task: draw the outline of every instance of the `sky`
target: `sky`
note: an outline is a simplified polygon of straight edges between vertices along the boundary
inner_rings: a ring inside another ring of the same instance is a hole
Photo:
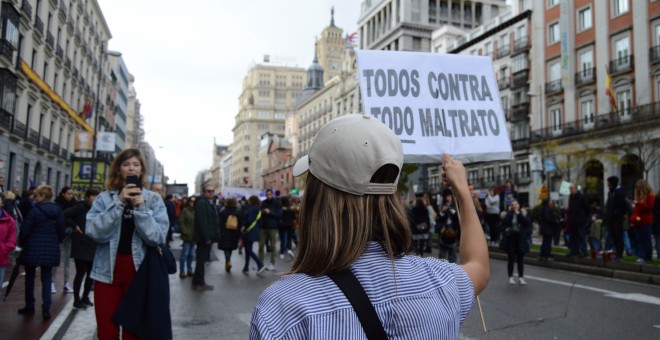
[[[299,67],[307,68],[313,61],[315,40],[330,23],[333,5],[336,26],[344,30],[344,35],[356,31],[362,0],[189,0],[184,2],[169,0],[97,0],[113,37],[109,40],[109,50],[120,52],[129,71],[135,78],[134,84],[144,120],[145,140],[155,149],[156,157],[163,164],[170,183],[188,183],[189,190],[193,191],[197,172],[211,167],[214,140],[218,145],[230,145],[233,140],[232,130],[238,110],[238,98],[242,89],[242,81],[252,64],[262,60],[264,55],[293,59]]]

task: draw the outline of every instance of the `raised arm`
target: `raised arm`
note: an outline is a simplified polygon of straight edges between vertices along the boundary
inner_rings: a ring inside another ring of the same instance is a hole
[[[472,282],[477,295],[486,287],[490,274],[490,265],[487,244],[469,191],[464,167],[461,162],[453,159],[448,155],[444,155],[442,167],[444,181],[451,186],[453,194],[458,205],[461,229],[460,250],[461,248],[461,265]]]

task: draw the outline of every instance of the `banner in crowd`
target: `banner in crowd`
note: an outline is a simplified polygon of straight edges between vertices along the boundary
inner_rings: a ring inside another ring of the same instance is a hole
[[[415,163],[436,163],[446,153],[466,162],[512,159],[512,150],[493,69],[492,60],[488,57],[377,50],[357,50],[359,80],[365,114],[370,114],[384,123],[398,135],[402,143],[406,162]]]

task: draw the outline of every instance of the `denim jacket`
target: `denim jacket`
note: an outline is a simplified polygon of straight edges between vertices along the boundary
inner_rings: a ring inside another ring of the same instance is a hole
[[[95,280],[109,284],[113,282],[113,273],[120,236],[123,210],[125,206],[118,198],[119,190],[106,190],[97,197],[87,215],[86,224],[86,234],[98,243],[90,277]],[[132,240],[132,253],[134,265],[137,271],[145,256],[148,245],[153,246],[164,243],[169,226],[169,221],[165,205],[162,198],[157,194],[146,189],[142,189],[142,194],[145,203],[141,205],[134,210],[135,229]]]

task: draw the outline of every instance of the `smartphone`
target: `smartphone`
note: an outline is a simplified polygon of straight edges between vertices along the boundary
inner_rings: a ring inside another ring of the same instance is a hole
[[[135,175],[128,175],[126,179],[127,184],[134,184],[136,187],[141,188],[141,184],[140,181],[139,176]],[[136,193],[134,193],[130,195],[133,196],[139,195]]]

